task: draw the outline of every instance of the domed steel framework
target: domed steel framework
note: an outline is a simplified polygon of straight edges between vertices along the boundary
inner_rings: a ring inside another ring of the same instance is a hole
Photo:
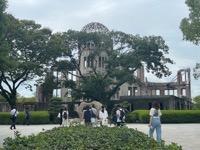
[[[82,31],[89,32],[87,33],[93,32],[108,33],[109,31],[109,29],[107,27],[100,23],[96,22],[92,22],[86,25],[82,28]]]

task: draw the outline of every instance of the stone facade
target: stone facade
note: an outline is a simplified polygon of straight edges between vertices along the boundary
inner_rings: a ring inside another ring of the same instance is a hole
[[[159,100],[161,105],[163,109],[191,109],[191,95],[190,72],[190,68],[182,69],[177,72],[177,74],[173,80],[169,82],[160,83],[154,82],[149,82],[145,76],[144,66],[137,70],[135,74],[140,80],[141,84],[139,85],[126,83],[121,86],[119,90],[112,98],[112,100],[127,100],[132,103],[134,109],[145,109],[149,108],[153,101],[154,100]],[[95,45],[92,41],[88,41],[89,48],[86,48],[82,50],[80,58],[80,69],[83,74],[91,70],[90,66],[92,65],[96,66],[97,70],[102,73],[105,71],[104,61],[107,59],[107,54],[103,51],[92,63],[88,57]],[[94,31],[100,30],[99,29],[107,31],[106,27],[97,23],[91,23],[83,28],[85,32],[95,30]],[[71,100],[70,93],[71,90],[61,86],[61,97],[63,101],[68,102]],[[75,76],[68,77],[78,82]],[[38,99],[43,96],[38,95]],[[92,26],[92,30],[90,28]]]

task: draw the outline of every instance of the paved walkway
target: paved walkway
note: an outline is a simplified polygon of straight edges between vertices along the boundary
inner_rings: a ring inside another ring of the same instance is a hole
[[[200,148],[200,144],[199,140],[200,134],[200,124],[162,124],[162,138],[165,140],[166,144],[170,144],[172,142],[179,144],[177,145],[182,145],[183,149],[184,150],[199,150]],[[36,134],[43,131],[43,129],[47,130],[60,126],[58,125],[32,125],[28,126],[18,125],[16,126],[17,130],[22,134],[20,135],[26,136],[32,134]],[[5,138],[8,137],[14,137],[14,131],[16,130],[10,130],[10,126],[6,125],[0,125],[0,147],[3,147],[3,143]],[[146,134],[148,134],[148,128],[147,124],[128,124],[126,125],[130,128],[133,128],[143,132]]]

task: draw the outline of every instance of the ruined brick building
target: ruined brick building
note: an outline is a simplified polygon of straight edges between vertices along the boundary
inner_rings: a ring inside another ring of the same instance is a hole
[[[127,101],[131,103],[132,110],[139,109],[149,109],[151,106],[153,101],[159,101],[162,109],[191,109],[191,95],[190,74],[190,70],[189,68],[178,70],[176,75],[173,80],[165,83],[149,82],[145,76],[145,72],[143,67],[139,68],[135,75],[140,79],[141,83],[138,87],[138,85],[125,83],[120,88],[112,98],[113,101]],[[80,65],[80,69],[83,73],[87,73],[90,69],[90,63],[88,57],[90,51],[94,45],[92,41],[88,41],[90,49],[85,48],[82,53],[80,60],[81,64]],[[83,27],[82,31],[91,32],[105,32],[109,31],[108,28],[101,24],[96,22],[92,22]],[[106,52],[102,52],[101,55],[96,58],[95,65],[97,69],[101,72],[105,72],[104,60],[106,60],[107,56]],[[60,87],[61,93],[61,97],[65,102],[70,101],[70,90],[64,87]],[[36,95],[37,93],[37,99],[41,99],[42,95],[41,89],[42,90],[41,86],[38,85]],[[71,80],[76,77],[70,76]]]

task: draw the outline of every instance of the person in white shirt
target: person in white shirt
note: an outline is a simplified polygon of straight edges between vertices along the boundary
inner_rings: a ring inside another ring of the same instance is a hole
[[[99,117],[101,121],[102,126],[103,125],[107,125],[108,123],[108,118],[107,120],[108,116],[108,115],[107,111],[104,106],[102,106],[100,111],[99,112]]]
[[[150,110],[150,114],[149,112],[150,117],[149,126],[148,124],[149,128],[149,137],[153,138],[153,134],[155,129],[156,129],[157,137],[157,141],[160,142],[162,141],[161,134],[161,123],[160,118],[162,114],[161,115],[160,107],[159,103],[155,102],[154,102],[151,109]]]
[[[19,112],[17,110],[15,106],[14,106],[10,113],[11,117],[10,116],[11,121],[11,125],[10,128],[12,131],[12,128],[16,129],[15,122],[16,122],[16,118]]]
[[[66,107],[64,109],[62,113],[62,115],[63,117],[62,117],[62,126],[66,126],[68,124],[69,113]],[[66,112],[66,115],[65,115]],[[66,116],[66,117],[65,117]]]
[[[117,107],[116,113],[117,119],[117,126],[123,126],[124,124],[125,118],[125,114],[124,116],[125,112],[121,107],[119,104]]]

